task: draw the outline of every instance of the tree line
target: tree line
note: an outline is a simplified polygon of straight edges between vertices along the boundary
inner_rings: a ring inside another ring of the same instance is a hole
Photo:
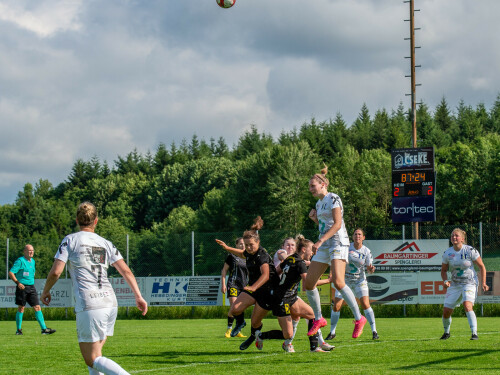
[[[154,152],[142,154],[135,150],[117,158],[111,166],[96,155],[89,160],[77,159],[65,181],[56,186],[42,178],[34,185],[26,183],[13,204],[0,205],[0,236],[4,238],[33,239],[41,238],[59,240],[65,235],[76,230],[74,217],[77,205],[84,200],[90,200],[96,205],[100,218],[98,233],[113,238],[126,233],[135,233],[144,241],[185,232],[232,232],[246,229],[257,214],[265,219],[265,229],[278,229],[291,234],[314,228],[314,223],[308,219],[308,212],[316,202],[308,191],[308,179],[326,164],[329,168],[330,189],[341,196],[345,207],[344,215],[347,227],[391,225],[391,148],[412,147],[410,113],[401,103],[395,111],[381,109],[371,116],[367,107],[363,105],[356,120],[349,127],[339,113],[332,119],[319,122],[313,118],[299,127],[281,133],[276,139],[268,134],[258,132],[255,126],[241,135],[236,145],[229,147],[223,137],[206,141],[193,135],[190,142],[183,140],[179,145],[160,143]],[[432,112],[424,103],[419,107],[417,115],[418,147],[434,146],[437,176],[436,187],[437,224],[458,224],[484,222],[498,222],[500,197],[498,191],[500,184],[500,93],[490,110],[482,104],[473,107],[461,101],[453,111],[444,98]]]

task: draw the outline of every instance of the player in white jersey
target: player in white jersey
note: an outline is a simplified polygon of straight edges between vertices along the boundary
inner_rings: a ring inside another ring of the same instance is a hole
[[[376,329],[375,318],[373,310],[370,305],[369,298],[369,290],[365,272],[365,268],[370,274],[376,270],[372,263],[373,258],[371,252],[363,243],[365,236],[364,232],[360,227],[354,231],[353,240],[349,247],[348,264],[346,269],[345,278],[347,284],[353,291],[356,297],[360,302],[367,320],[370,324],[372,331],[372,337],[374,340],[379,339]],[[340,317],[340,310],[344,300],[341,294],[332,284],[332,291],[335,299],[332,301],[331,318],[331,330],[326,339],[330,340],[336,337],[335,330]]]
[[[129,373],[109,358],[102,356],[102,348],[108,336],[112,336],[117,313],[117,302],[115,294],[106,274],[110,265],[116,268],[126,281],[135,295],[136,304],[145,316],[147,309],[147,303],[142,297],[136,279],[118,251],[111,242],[94,233],[98,220],[96,207],[91,202],[83,202],[77,209],[76,221],[80,228],[79,232],[68,235],[63,240],[55,256],[55,261],[49,274],[41,297],[44,304],[49,305],[51,300],[50,290],[59,278],[66,264],[68,264],[74,290],[77,333],[80,349],[90,374],[109,374],[124,375]]]
[[[480,269],[481,285],[484,292],[490,289],[486,283],[486,269],[478,251],[470,245],[466,245],[466,232],[456,227],[451,234],[451,242],[453,246],[447,249],[444,253],[442,259],[441,276],[447,290],[444,302],[443,313],[442,319],[444,328],[444,333],[440,339],[445,340],[450,337],[451,316],[455,307],[459,306],[462,300],[472,334],[471,340],[477,340],[477,320],[474,312],[473,307],[477,293],[478,281],[477,275],[474,269],[474,263]],[[448,277],[448,271],[451,271],[451,281]]]
[[[308,270],[305,287],[309,302],[314,311],[315,317],[312,327],[307,334],[312,335],[316,333],[318,329],[327,325],[326,321],[322,316],[320,298],[316,284],[329,265],[331,266],[332,281],[336,289],[339,290],[355,317],[355,325],[352,337],[356,338],[360,336],[367,320],[361,314],[352,290],[346,285],[344,276],[348,257],[349,240],[343,218],[343,205],[339,196],[328,192],[329,181],[326,176],[328,170],[326,166],[320,173],[315,174],[309,181],[309,190],[313,196],[319,198],[316,204],[316,208],[311,210],[309,217],[318,224],[320,233],[318,240],[313,247],[315,254],[312,259]]]

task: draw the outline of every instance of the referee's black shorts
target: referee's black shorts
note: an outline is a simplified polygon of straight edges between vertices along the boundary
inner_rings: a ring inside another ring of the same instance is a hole
[[[15,301],[16,305],[21,306],[25,306],[27,302],[31,307],[40,305],[38,294],[36,290],[34,285],[25,285],[25,287],[22,291],[19,287],[16,287],[15,297]]]

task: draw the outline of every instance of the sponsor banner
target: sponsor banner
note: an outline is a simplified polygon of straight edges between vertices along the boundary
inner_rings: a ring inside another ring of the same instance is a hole
[[[396,149],[392,149],[391,153],[392,171],[409,170],[434,170],[434,150],[432,146],[427,148],[412,148]]]
[[[371,303],[398,304],[414,304],[419,303],[418,297],[418,278],[416,273],[384,273],[382,274],[378,274],[368,275],[367,278]]]
[[[371,250],[373,258],[373,263],[377,271],[440,271],[442,262],[442,255],[449,246],[448,239],[437,239],[435,240],[409,240],[404,242],[400,240],[365,240],[363,244]]]
[[[486,282],[489,287],[489,290],[485,292],[483,291],[481,286],[479,286],[478,294],[478,298],[477,303],[500,303],[500,271],[486,271]]]
[[[136,306],[135,297],[132,290],[124,278],[108,278],[114,290],[117,300],[119,306]],[[136,278],[138,286],[140,291],[143,296],[145,295],[145,280],[148,278]]]
[[[51,291],[52,299],[49,307],[70,307],[74,306],[71,285],[71,279],[60,279],[54,286]],[[0,280],[0,308],[13,308],[17,307],[15,303],[15,291],[17,287],[11,280]],[[34,284],[40,299],[41,293],[45,285],[45,279],[36,279]],[[44,304],[40,301],[41,306],[46,307]]]
[[[146,279],[146,281],[144,297],[151,306],[183,306],[222,305],[222,295],[219,291],[220,289],[220,276],[200,276],[198,277],[151,277]]]
[[[392,198],[392,219],[393,223],[423,222],[424,221],[435,221],[436,215],[435,202],[434,195],[430,196],[420,196],[404,197]]]
[[[418,273],[419,283],[419,292],[420,304],[443,304],[447,289],[442,281],[440,272],[422,272]]]

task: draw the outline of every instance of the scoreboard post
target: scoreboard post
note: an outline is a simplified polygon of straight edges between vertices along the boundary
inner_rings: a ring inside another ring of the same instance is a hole
[[[392,179],[392,219],[393,223],[406,223],[411,222],[436,221],[435,196],[435,188],[436,178],[434,166],[434,147],[427,148],[417,148],[391,149]]]

